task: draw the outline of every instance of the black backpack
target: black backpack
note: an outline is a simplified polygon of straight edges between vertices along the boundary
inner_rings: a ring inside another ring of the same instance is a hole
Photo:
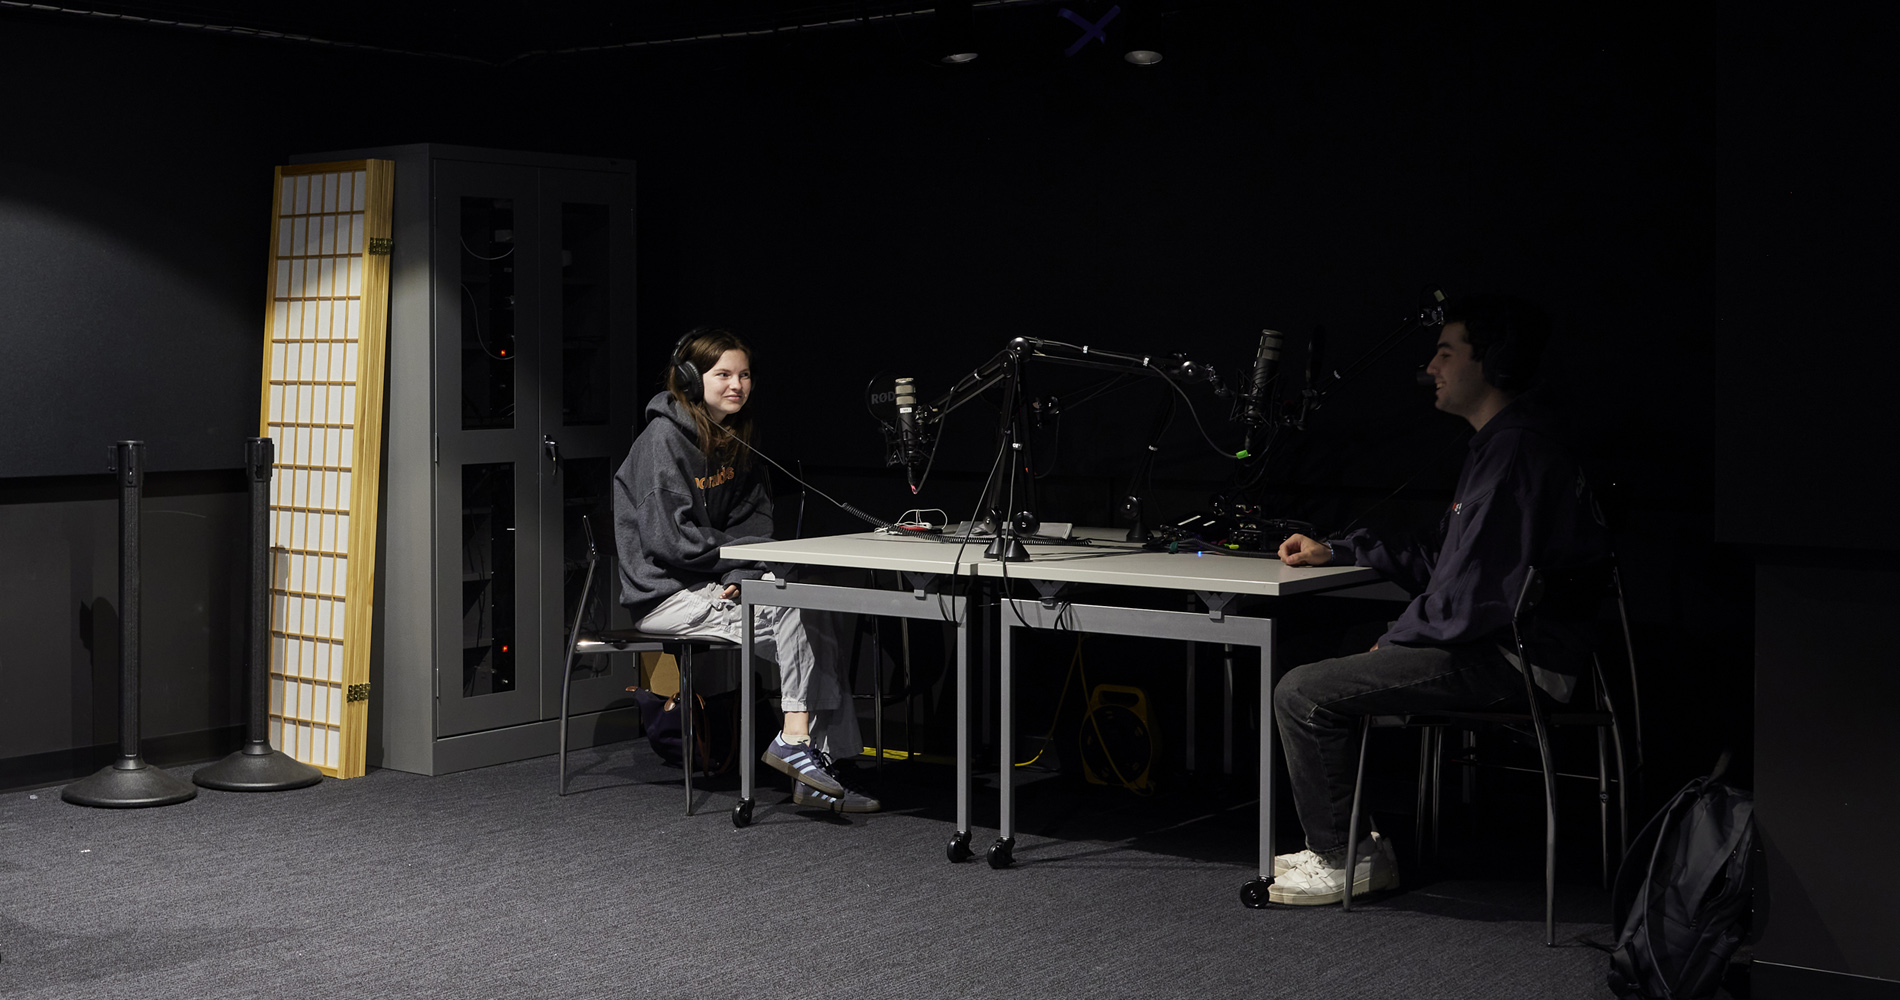
[[[1611,905],[1620,924],[1607,981],[1618,997],[1652,1000],[1694,1000],[1714,995],[1731,959],[1750,929],[1755,886],[1761,867],[1755,834],[1752,795],[1717,781],[1729,763],[1725,752],[1711,775],[1690,782],[1644,827],[1619,868]]]
[[[731,769],[737,760],[740,698],[737,690],[706,696],[696,694],[693,714],[695,770],[721,775]],[[633,685],[627,689],[633,693],[650,746],[668,767],[682,767],[684,759],[683,736],[678,697],[663,696]]]

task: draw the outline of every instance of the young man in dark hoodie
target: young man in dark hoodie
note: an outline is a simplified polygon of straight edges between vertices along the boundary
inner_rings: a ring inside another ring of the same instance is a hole
[[[751,393],[750,349],[728,330],[701,327],[684,336],[676,347],[663,392],[650,399],[645,414],[648,422],[616,474],[614,505],[622,600],[643,632],[678,635],[707,635],[739,642],[743,621],[736,599],[740,580],[764,577],[763,565],[720,558],[721,546],[770,540],[773,524],[771,490],[763,463],[751,461],[753,419],[745,409]],[[765,751],[763,761],[795,779],[794,802],[840,812],[876,812],[881,803],[841,783],[832,762],[857,756],[863,747],[835,633],[822,614],[762,605],[754,609],[754,652],[779,664],[784,721],[782,730]]]
[[[1372,565],[1417,596],[1369,652],[1303,665],[1284,676],[1274,690],[1274,708],[1308,849],[1276,858],[1269,900],[1298,906],[1338,902],[1347,889],[1344,865],[1360,720],[1368,716],[1523,705],[1527,692],[1509,629],[1515,603],[1531,568],[1574,568],[1602,559],[1610,553],[1607,529],[1577,464],[1545,420],[1518,398],[1537,370],[1549,323],[1535,305],[1503,295],[1473,295],[1447,304],[1440,341],[1426,371],[1435,380],[1435,408],[1467,420],[1475,431],[1451,504],[1434,530],[1405,538],[1361,530],[1321,542],[1295,533],[1278,550],[1286,565]],[[1584,636],[1551,633],[1538,635],[1543,661],[1530,666],[1532,680],[1545,695],[1566,703],[1589,656]],[[1390,844],[1374,833],[1358,846],[1351,892],[1396,888],[1399,880]]]

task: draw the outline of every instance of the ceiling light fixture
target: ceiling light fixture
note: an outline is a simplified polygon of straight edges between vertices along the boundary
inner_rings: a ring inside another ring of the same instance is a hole
[[[937,44],[938,62],[947,65],[963,65],[974,61],[980,56],[975,41],[973,10],[970,0],[959,2],[945,2],[936,4]]]

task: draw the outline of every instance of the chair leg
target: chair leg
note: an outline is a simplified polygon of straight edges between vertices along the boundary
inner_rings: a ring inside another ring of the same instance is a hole
[[[559,795],[564,796],[566,792],[568,735],[571,681],[573,662],[573,646],[570,642],[569,652],[565,663],[558,731],[559,731],[558,743]]]
[[[1548,731],[1541,712],[1534,705],[1532,711],[1544,777],[1546,811],[1545,908],[1547,937],[1546,945],[1555,947],[1554,899],[1557,834],[1557,822],[1554,766]]]
[[[1601,883],[1604,889],[1608,889],[1610,882],[1610,856],[1608,839],[1609,823],[1608,763],[1607,734],[1604,727],[1596,727],[1597,747]]]
[[[696,753],[693,723],[693,696],[692,687],[693,665],[693,645],[683,643],[676,661],[679,667],[679,706],[681,711],[682,757],[686,803],[686,816],[692,816],[694,807],[693,790],[693,775]]]
[[[591,526],[583,516],[582,525],[587,535],[589,550],[587,568],[572,624],[567,636],[563,675],[563,686],[558,739],[559,795],[564,796],[566,792],[566,760],[571,681],[577,645],[581,635],[581,627],[585,618],[592,581],[598,560],[593,547]]]
[[[1345,890],[1342,900],[1342,910],[1349,911],[1356,867],[1356,855],[1365,759],[1371,725],[1371,716],[1362,718],[1360,746],[1357,763],[1345,858]]]
[[[1445,731],[1440,727],[1435,730],[1433,758],[1430,850],[1434,858],[1438,856],[1440,849],[1440,836],[1442,795],[1442,770],[1444,754]]]
[[[1415,862],[1422,865],[1425,861],[1426,834],[1429,804],[1432,800],[1431,775],[1434,726],[1420,727],[1420,745],[1415,808],[1415,817],[1413,846]]]
[[[1629,789],[1622,735],[1615,710],[1611,705],[1610,710],[1611,721],[1610,725],[1611,743],[1616,769],[1619,834],[1619,846],[1617,857],[1619,867],[1628,852],[1628,811]]]
[[[1470,730],[1460,730],[1460,757],[1468,764],[1460,770],[1460,800],[1462,806],[1471,807],[1476,801],[1478,770],[1474,763],[1478,760],[1478,733]]]

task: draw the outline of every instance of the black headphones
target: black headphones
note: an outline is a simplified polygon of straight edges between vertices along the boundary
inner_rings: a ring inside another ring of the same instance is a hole
[[[1496,337],[1485,349],[1480,361],[1484,380],[1498,389],[1509,392],[1520,392],[1524,387],[1524,381],[1518,375],[1515,322],[1511,322],[1502,331],[1496,331]]]
[[[689,402],[702,400],[704,395],[702,374],[694,363],[686,357],[686,349],[690,342],[713,331],[713,327],[702,325],[689,330],[677,342],[670,362],[675,372],[675,384]]]
[[[1481,364],[1482,377],[1487,384],[1506,392],[1519,393],[1527,388],[1535,371],[1547,321],[1536,305],[1508,296],[1483,295],[1460,298],[1452,303],[1446,314],[1447,322],[1465,322],[1469,339],[1471,321],[1477,319],[1483,327],[1483,333],[1489,341],[1480,352],[1474,347],[1473,359]],[[1464,308],[1475,298],[1482,300],[1483,306],[1475,311]],[[1528,328],[1533,342],[1528,348],[1523,344]]]

